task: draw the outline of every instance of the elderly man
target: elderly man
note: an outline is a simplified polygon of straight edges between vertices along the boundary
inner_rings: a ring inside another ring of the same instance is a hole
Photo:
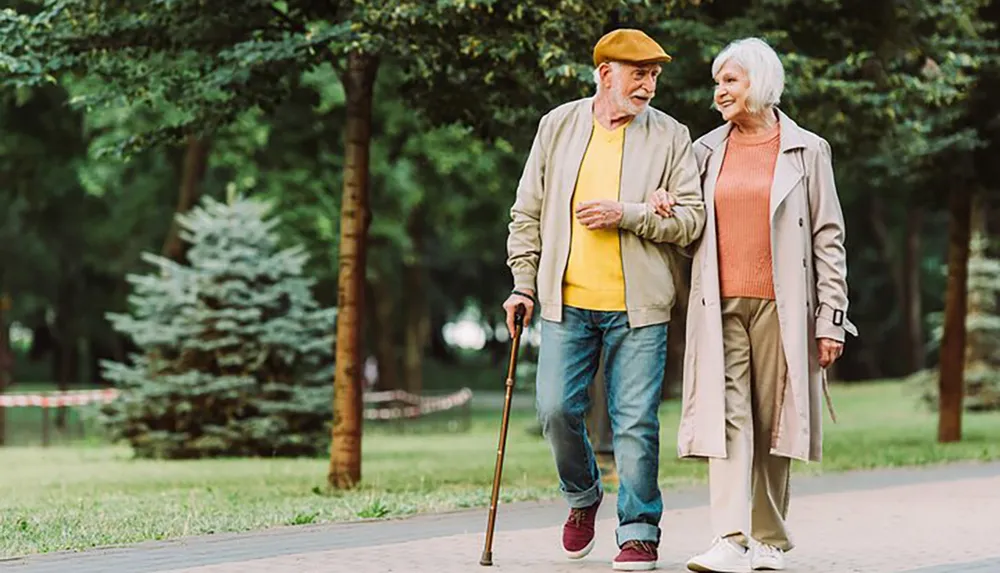
[[[602,498],[600,478],[584,423],[590,385],[603,352],[615,458],[619,476],[617,546],[621,549],[613,564],[615,570],[650,570],[656,567],[662,503],[658,482],[659,425],[657,413],[665,364],[667,326],[676,293],[670,263],[671,249],[689,245],[701,235],[705,219],[698,172],[688,128],[650,105],[662,66],[671,59],[655,41],[639,30],[619,29],[602,37],[593,50],[597,95],[561,105],[542,117],[511,210],[508,251],[515,289],[504,305],[511,330],[516,305],[525,305],[529,321],[537,297],[541,316],[541,342],[537,376],[537,413],[553,454],[562,490],[571,508],[563,529],[562,544],[569,558],[580,559],[593,549],[595,517]],[[657,215],[649,200],[658,187],[668,191],[675,202],[670,216]]]

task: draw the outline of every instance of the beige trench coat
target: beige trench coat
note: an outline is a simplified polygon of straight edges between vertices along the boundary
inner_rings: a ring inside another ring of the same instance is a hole
[[[835,184],[829,143],[803,128],[778,111],[781,130],[779,155],[776,163],[770,202],[771,243],[777,308],[787,366],[787,377],[781,398],[777,429],[772,438],[771,454],[806,461],[822,460],[822,406],[825,376],[818,364],[817,338],[825,337],[843,341],[845,331],[857,336],[857,330],[846,317],[848,307],[843,216]],[[694,147],[702,181],[707,220],[703,237],[694,246],[691,289],[688,307],[681,418],[678,435],[679,457],[726,457],[725,418],[725,374],[714,199],[715,184],[721,168],[731,125],[727,123],[695,141]]]

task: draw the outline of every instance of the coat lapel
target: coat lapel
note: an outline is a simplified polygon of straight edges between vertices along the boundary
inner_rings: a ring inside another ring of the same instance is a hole
[[[803,177],[801,163],[796,152],[805,147],[800,128],[797,124],[781,111],[777,110],[781,131],[780,149],[776,164],[770,192],[770,217],[773,222],[773,217],[778,208]],[[706,135],[701,144],[709,148],[709,155],[703,167],[704,197],[706,205],[706,215],[714,216],[714,200],[715,188],[722,165],[732,124],[727,123]]]
[[[710,156],[707,161],[704,186],[704,199],[706,206],[710,209],[709,213],[714,213],[714,198],[716,186],[721,169],[726,150],[727,142],[723,142]]]
[[[714,198],[716,186],[726,151],[731,124],[727,123],[709,133],[701,140],[700,144],[708,148],[707,155],[702,165],[699,166],[703,183],[703,198],[706,208],[706,215],[714,228]]]
[[[772,221],[777,210],[780,205],[803,176],[798,164],[797,158],[794,152],[786,151],[780,151],[775,166],[770,198],[770,217]]]
[[[770,218],[773,224],[773,218],[778,208],[803,177],[801,161],[797,152],[805,147],[797,124],[779,110],[778,114],[781,131],[780,140],[780,150],[776,161],[770,197]]]

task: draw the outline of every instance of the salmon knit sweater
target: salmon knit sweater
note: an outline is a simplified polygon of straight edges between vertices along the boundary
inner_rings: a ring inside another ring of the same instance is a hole
[[[770,197],[775,165],[780,148],[780,127],[776,124],[770,131],[750,136],[743,134],[734,128],[731,132],[715,191],[715,201],[721,298],[741,297],[775,300],[773,279],[770,228]]]

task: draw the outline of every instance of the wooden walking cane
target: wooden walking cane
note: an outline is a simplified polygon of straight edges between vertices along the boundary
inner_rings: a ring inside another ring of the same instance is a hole
[[[493,482],[491,499],[485,541],[485,546],[479,563],[483,566],[489,566],[493,565],[492,556],[492,547],[498,497],[510,414],[512,395],[515,383],[517,357],[523,326],[524,317],[526,310],[524,306],[519,304],[515,309],[514,330],[505,386],[505,393],[498,449]]]

